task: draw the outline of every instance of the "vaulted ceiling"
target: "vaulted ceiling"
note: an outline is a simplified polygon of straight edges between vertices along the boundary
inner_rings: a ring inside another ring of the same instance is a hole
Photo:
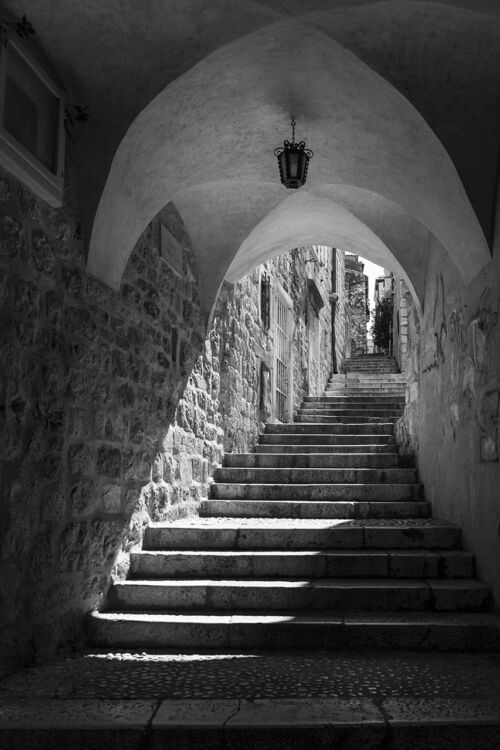
[[[300,244],[322,243],[361,253],[405,273],[418,299],[423,299],[426,258],[431,238],[443,247],[467,284],[489,260],[493,232],[500,147],[498,135],[500,108],[500,4],[495,0],[400,0],[363,2],[355,0],[85,0],[5,0],[6,11],[16,16],[26,13],[37,32],[35,41],[67,89],[70,101],[90,107],[91,120],[78,131],[77,156],[82,215],[89,242],[89,270],[117,289],[129,254],[148,222],[168,201],[174,201],[191,235],[208,312],[223,278],[234,280],[264,258]],[[297,120],[297,134],[315,151],[305,188],[290,192],[279,184],[273,151],[288,135],[291,116]]]

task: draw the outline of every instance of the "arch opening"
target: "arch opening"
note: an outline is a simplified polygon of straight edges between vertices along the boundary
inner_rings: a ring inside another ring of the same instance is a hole
[[[199,225],[210,209],[210,230],[217,226],[219,248],[208,310],[222,281],[240,253],[248,247],[248,236],[282,204],[287,206],[290,200],[278,183],[272,149],[281,141],[292,107],[303,137],[318,153],[305,191],[303,187],[299,201],[307,203],[312,192],[318,202],[329,197],[351,210],[355,218],[381,239],[382,224],[388,225],[387,204],[391,204],[390,221],[398,221],[405,241],[393,242],[392,254],[404,268],[408,242],[426,244],[426,232],[435,236],[456,265],[465,281],[470,281],[490,258],[486,241],[450,158],[430,128],[404,97],[345,48],[316,29],[299,29],[291,22],[283,22],[257,32],[221,48],[171,84],[148,105],[132,124],[116,154],[94,223],[88,262],[90,272],[117,289],[130,250],[148,222],[172,199],[195,235],[209,237],[207,226]],[[300,35],[301,60],[289,60],[290,37]],[[200,260],[200,271],[213,267],[201,243],[193,243]],[[227,204],[240,203],[238,223],[231,220]],[[417,297],[423,297],[417,282],[413,281]],[[182,204],[191,208],[189,217]]]

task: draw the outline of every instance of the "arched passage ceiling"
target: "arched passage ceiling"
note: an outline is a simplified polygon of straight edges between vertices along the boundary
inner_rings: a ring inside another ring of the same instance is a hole
[[[397,206],[377,195],[346,186],[333,186],[289,191],[283,200],[283,190],[280,185],[270,185],[265,192],[260,184],[236,183],[229,181],[196,186],[175,197],[175,204],[181,215],[195,247],[199,248],[197,255],[198,269],[203,278],[203,285],[200,291],[203,306],[208,309],[223,279],[234,282],[269,257],[300,245],[327,244],[363,254],[384,267],[399,271],[411,288],[418,305],[423,300],[429,232]],[[397,249],[403,245],[407,250],[403,267],[397,257]],[[227,269],[227,258],[233,256],[232,264]],[[223,215],[216,209],[222,204],[225,210]]]
[[[146,225],[170,199],[203,183],[232,182],[231,191],[235,197],[242,182],[257,184],[263,196],[276,194],[276,163],[272,156],[273,145],[278,144],[290,112],[301,112],[301,132],[317,152],[308,183],[312,189],[332,185],[359,188],[395,203],[434,234],[451,255],[465,279],[470,280],[489,257],[481,229],[454,168],[442,144],[407,100],[350,52],[315,28],[303,29],[292,21],[273,25],[223,47],[167,87],[137,117],[119,147],[96,215],[88,265],[91,271],[118,288],[129,253]],[[369,200],[358,202],[358,215],[353,219],[352,240],[359,239],[358,225],[366,208],[373,213]],[[217,207],[210,198],[216,218],[222,223],[227,209],[222,199]],[[252,227],[260,219],[251,203],[245,208]],[[403,266],[408,247],[400,244],[393,251]],[[300,45],[301,55],[290,58],[290,49]],[[200,218],[196,210],[190,224]],[[316,213],[308,222],[317,223]],[[226,257],[226,269],[233,258]],[[242,204],[247,196],[239,195]]]
[[[83,218],[88,232],[115,153],[126,132],[134,137],[142,111],[157,93],[177,109],[176,128],[168,115],[160,122],[160,132],[171,147],[190,141],[189,164],[170,163],[166,183],[175,175],[175,189],[165,183],[163,198],[185,203],[190,192],[206,199],[195,206],[200,216],[211,214],[210,232],[217,225],[220,243],[233,253],[271,209],[290,195],[277,184],[272,148],[288,135],[287,122],[292,110],[299,123],[298,134],[316,151],[307,188],[320,198],[341,184],[345,195],[328,196],[359,220],[402,260],[397,238],[416,248],[428,228],[453,253],[452,243],[463,250],[455,258],[466,281],[487,258],[486,245],[466,197],[474,208],[486,238],[491,239],[498,146],[500,51],[500,8],[497,0],[381,1],[335,0],[191,0],[106,1],[5,0],[4,6],[16,16],[26,13],[38,32],[36,39],[69,89],[73,100],[90,106],[92,119],[78,134]],[[233,127],[231,134],[223,117],[205,122],[211,145],[217,144],[222,163],[202,174],[203,160],[190,137],[199,135],[200,123],[188,119],[196,113],[196,78],[220,101],[230,91],[232,107],[220,110]],[[121,235],[101,225],[112,221],[108,192],[101,206],[101,224],[90,258],[90,268],[116,287],[124,260],[116,263],[116,249],[124,235],[127,253],[137,230]],[[259,195],[259,207],[251,216],[240,210],[241,220],[237,227],[228,215],[226,181],[242,182],[242,174],[230,169],[231,164],[245,163],[245,191]],[[136,193],[132,180],[118,185],[114,185],[143,217],[151,212],[135,205]],[[347,186],[366,191],[363,209],[344,202]],[[261,50],[251,46],[259,35],[278,44],[260,59]],[[357,88],[349,97],[344,74],[349,66],[358,74]],[[398,183],[387,189],[390,173],[387,162],[393,170],[405,164]],[[406,229],[398,233],[386,228],[397,212]],[[146,156],[151,144],[142,143],[136,152],[137,161]],[[461,185],[439,142],[445,146],[466,190]],[[358,179],[363,163],[372,174],[372,179]],[[141,200],[153,203],[152,188],[146,187]],[[452,224],[460,220],[467,225],[465,233]],[[190,221],[192,237],[202,235]],[[202,185],[212,183],[211,199]],[[404,265],[411,276],[410,252]],[[351,141],[346,140],[346,129],[352,129]],[[217,58],[227,65],[217,70]],[[357,98],[360,108],[348,108]],[[422,150],[429,161],[420,164]],[[424,196],[430,180],[433,190]],[[196,241],[195,252],[204,254]],[[392,237],[382,237],[383,227]],[[406,139],[399,140],[406,126]],[[175,91],[176,101],[167,98]]]

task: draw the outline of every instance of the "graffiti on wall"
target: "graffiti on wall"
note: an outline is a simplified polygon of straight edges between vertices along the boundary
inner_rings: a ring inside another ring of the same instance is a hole
[[[451,342],[455,342],[461,352],[466,352],[468,344],[467,337],[467,329],[465,323],[465,316],[463,308],[453,309],[449,316],[448,323],[449,338]]]
[[[479,326],[483,333],[487,341],[493,329],[496,325],[498,320],[498,296],[492,287],[486,287],[481,296],[479,306]]]
[[[445,359],[444,350],[444,345],[447,335],[447,325],[445,313],[445,298],[444,279],[442,273],[436,274],[436,288],[433,311],[433,321],[434,335],[433,350],[428,359],[428,363],[423,367],[423,373],[426,373],[434,369],[439,368]]]
[[[499,414],[500,390],[487,391],[483,398],[479,423],[484,434],[481,438],[480,453],[482,462],[498,462],[498,428]]]

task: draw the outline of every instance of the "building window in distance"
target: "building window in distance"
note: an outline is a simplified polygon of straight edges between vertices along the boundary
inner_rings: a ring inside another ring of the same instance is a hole
[[[260,316],[262,325],[265,330],[269,330],[270,326],[270,289],[271,285],[269,276],[263,271],[260,281]]]

